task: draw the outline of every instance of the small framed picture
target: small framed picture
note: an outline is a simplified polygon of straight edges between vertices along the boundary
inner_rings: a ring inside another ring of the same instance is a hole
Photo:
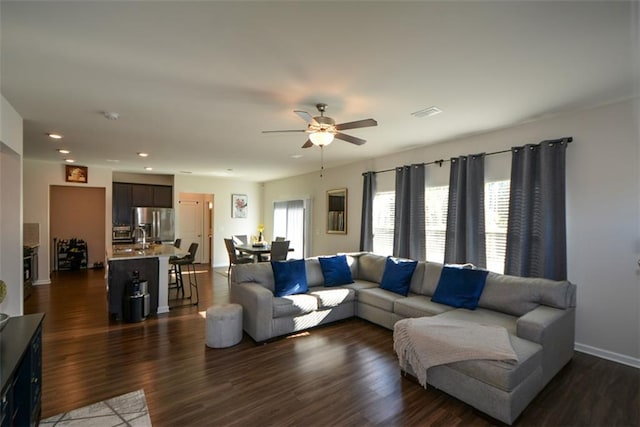
[[[65,181],[75,183],[88,183],[88,167],[82,166],[69,165],[65,165]]]
[[[232,218],[247,218],[248,200],[247,195],[241,194],[232,194]]]

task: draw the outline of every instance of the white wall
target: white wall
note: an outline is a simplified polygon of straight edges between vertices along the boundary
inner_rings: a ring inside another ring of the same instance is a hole
[[[50,185],[56,185],[67,186],[96,187],[105,189],[105,241],[107,245],[111,245],[112,219],[112,169],[96,167],[89,167],[89,180],[87,184],[74,184],[65,182],[64,170],[66,166],[62,163],[46,162],[26,159],[23,163],[23,187],[24,209],[23,222],[40,224],[40,237],[38,279],[37,284],[45,284],[50,283],[50,273],[52,269],[52,239],[49,220],[50,212]],[[92,255],[90,259],[98,259]],[[69,206],[69,209],[74,209],[74,206]]]
[[[263,221],[261,216],[262,198],[262,184],[253,182],[247,182],[229,178],[208,177],[188,175],[175,175],[174,180],[174,206],[177,206],[178,197],[180,193],[202,193],[214,196],[212,248],[213,253],[212,260],[212,265],[216,267],[228,266],[228,258],[223,239],[236,234],[242,234],[253,235],[257,234],[257,225]],[[246,219],[231,218],[231,200],[232,194],[246,194],[248,198],[248,215]],[[176,210],[176,225],[180,221],[178,210]]]
[[[640,177],[639,173],[640,143],[637,111],[630,100],[586,111],[576,112],[489,133],[464,138],[328,170],[322,180],[316,173],[265,183],[264,208],[265,225],[271,227],[273,201],[312,195],[315,201],[314,217],[313,254],[325,254],[359,249],[362,173],[368,170],[382,170],[405,164],[425,162],[481,152],[499,151],[514,146],[572,135],[575,141],[567,149],[567,210],[568,268],[569,279],[577,285],[576,349],[640,367],[640,270],[637,263],[640,256]],[[328,235],[324,232],[325,190],[347,186],[349,193],[348,236]],[[509,177],[510,157],[508,153],[487,157],[486,174],[497,179]],[[442,168],[428,166],[427,182],[434,185],[447,183],[449,167],[446,163]],[[378,175],[378,190],[394,189],[394,172]]]
[[[12,315],[19,315],[23,314],[22,243],[22,199],[21,190],[22,184],[23,122],[20,116],[4,97],[0,95],[0,279],[4,280],[7,286],[7,295],[0,307],[0,311]]]

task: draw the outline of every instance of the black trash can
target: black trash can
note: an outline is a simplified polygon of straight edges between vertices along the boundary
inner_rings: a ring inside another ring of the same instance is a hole
[[[147,291],[147,282],[140,279],[138,271],[133,271],[133,279],[126,285],[123,301],[123,320],[130,323],[143,321],[149,313],[149,295]]]

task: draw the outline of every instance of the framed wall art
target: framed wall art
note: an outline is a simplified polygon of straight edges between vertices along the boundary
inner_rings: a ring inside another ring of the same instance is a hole
[[[248,200],[247,195],[241,194],[232,194],[232,218],[247,218]]]
[[[65,165],[65,181],[73,183],[88,183],[88,167],[82,166],[69,165]]]
[[[341,189],[331,190],[327,191],[327,233],[332,234],[347,234],[347,191],[346,187]]]

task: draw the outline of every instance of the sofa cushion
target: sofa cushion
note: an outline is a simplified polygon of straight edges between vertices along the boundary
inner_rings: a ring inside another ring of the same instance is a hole
[[[356,294],[354,290],[344,287],[325,288],[323,287],[315,287],[309,289],[308,295],[316,297],[318,301],[318,309],[331,308],[347,302],[354,302]]]
[[[538,344],[518,337],[513,335],[509,336],[513,348],[518,357],[518,362],[487,360],[473,360],[451,363],[447,366],[462,373],[506,392],[512,391],[539,367],[542,365],[542,347]]]
[[[358,301],[361,303],[367,304],[392,313],[395,300],[405,298],[399,294],[376,287],[374,288],[362,289],[358,291]]]
[[[319,261],[317,257],[305,259],[305,264],[307,279],[307,283],[308,287],[318,286],[322,286],[324,282],[324,279]]]
[[[385,269],[386,257],[379,255],[367,253],[358,257],[358,273],[357,278],[371,282],[380,283]]]
[[[358,292],[362,289],[378,288],[380,284],[376,283],[357,279],[351,284],[341,286],[344,287],[355,290],[357,292]],[[356,296],[357,298],[357,293]]]
[[[330,257],[318,257],[324,279],[324,285],[330,287],[343,285],[353,283],[353,278],[345,255],[338,255]]]
[[[231,281],[232,285],[235,283],[246,283],[244,282],[256,283],[268,289],[273,292],[274,290],[274,277],[272,268],[270,263],[264,262],[266,263],[261,263],[239,264],[233,265],[231,272]]]
[[[486,325],[504,326],[511,335],[516,335],[518,317],[495,311],[479,308],[473,311],[468,309],[458,308],[440,314],[443,318],[447,318],[465,321],[478,323]]]
[[[540,278],[526,278],[494,273],[489,273],[482,296],[479,301],[479,306],[518,316],[521,316],[534,309],[541,304],[563,309],[575,306],[575,286],[567,281],[556,281]]]
[[[421,295],[411,295],[405,298],[397,299],[394,303],[393,309],[394,313],[406,318],[413,318],[437,315],[453,309],[451,306],[441,304],[431,301],[429,297]]]
[[[273,270],[274,282],[274,296],[279,297],[296,294],[304,293],[308,291],[305,263],[305,259],[297,259],[299,260],[281,261],[271,261],[271,265]]]
[[[274,297],[272,301],[273,313],[273,318],[292,317],[312,312],[318,309],[318,298],[314,296],[306,294],[298,294],[296,295],[291,295],[283,297]]]
[[[423,282],[419,293],[428,296],[432,296],[436,289],[439,281],[443,266],[442,264],[433,262],[425,262]]]
[[[419,261],[417,264],[415,269],[411,278],[409,290],[412,293],[419,294],[421,293],[424,279],[426,261]]]
[[[412,277],[417,265],[417,261],[401,259],[392,257],[388,257],[386,261],[384,271],[380,285],[381,288],[404,296],[408,295]]]
[[[438,285],[432,299],[433,302],[444,304],[459,308],[465,308],[473,310],[478,306],[478,302],[484,288],[488,271],[445,266],[442,270]]]

